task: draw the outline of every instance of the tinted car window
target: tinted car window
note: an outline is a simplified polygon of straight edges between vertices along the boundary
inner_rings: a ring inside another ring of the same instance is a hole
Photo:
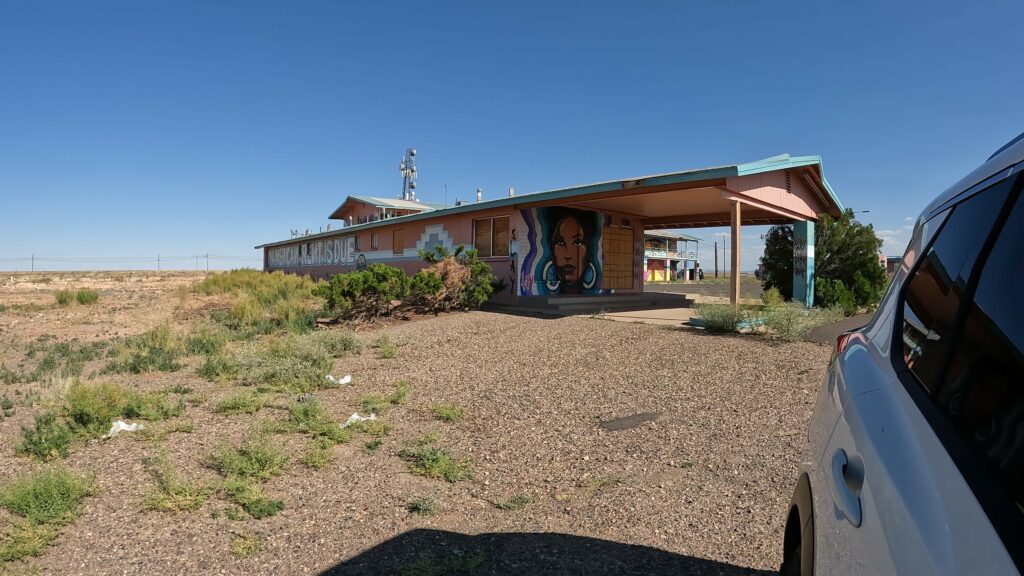
[[[945,379],[934,399],[944,414],[949,417],[972,450],[982,457],[1006,492],[1017,504],[1019,509],[1024,506],[1024,379],[1024,304],[1021,300],[1024,290],[1020,251],[1024,246],[1024,202],[1018,201],[985,262],[972,301],[968,306],[962,330],[957,337]]]
[[[963,300],[974,264],[1004,205],[1010,188],[1010,182],[1003,182],[978,193],[955,207],[937,236],[933,244],[924,255],[906,290],[903,314],[903,358],[907,366],[924,387],[931,393],[938,384],[950,352],[958,310]]]

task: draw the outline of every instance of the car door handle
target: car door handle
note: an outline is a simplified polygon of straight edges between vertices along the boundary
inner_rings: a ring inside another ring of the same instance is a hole
[[[835,453],[832,460],[832,489],[836,506],[846,519],[855,527],[860,527],[862,516],[860,494],[864,479],[863,460],[858,456],[848,457],[844,449],[838,449]]]

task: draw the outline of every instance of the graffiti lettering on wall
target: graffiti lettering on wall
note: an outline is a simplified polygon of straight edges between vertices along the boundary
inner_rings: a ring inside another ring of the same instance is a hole
[[[794,256],[794,279],[805,279],[807,274],[807,269],[806,262],[808,251],[807,243],[805,239],[798,238],[794,238],[794,246],[793,250]]]
[[[599,293],[601,288],[601,218],[600,213],[562,207],[545,207],[521,211],[527,226],[529,250],[519,271],[519,295],[574,294],[584,294]]]
[[[309,241],[270,248],[268,255],[268,265],[273,268],[351,264],[355,257],[355,241],[353,237],[344,237]]]

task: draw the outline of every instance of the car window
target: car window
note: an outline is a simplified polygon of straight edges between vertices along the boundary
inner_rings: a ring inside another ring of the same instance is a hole
[[[904,297],[902,335],[903,341],[903,360],[920,383],[931,393],[938,384],[950,351],[958,311],[963,300],[974,264],[1004,205],[1010,189],[1010,182],[1004,181],[977,194],[954,207],[931,246],[923,256],[905,291]]]
[[[1020,251],[1024,244],[1024,202],[1018,201],[983,265],[973,299],[968,305],[962,330],[956,339],[945,378],[934,399],[942,412],[951,420],[972,451],[982,457],[999,483],[1020,509],[1024,509],[1024,355],[1024,309],[1020,300],[1024,290]]]

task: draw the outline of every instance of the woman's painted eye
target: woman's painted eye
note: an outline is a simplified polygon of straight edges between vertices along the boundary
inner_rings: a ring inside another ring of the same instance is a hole
[[[577,246],[581,246],[583,245],[583,241],[581,239],[578,239],[574,240],[574,245]]]

